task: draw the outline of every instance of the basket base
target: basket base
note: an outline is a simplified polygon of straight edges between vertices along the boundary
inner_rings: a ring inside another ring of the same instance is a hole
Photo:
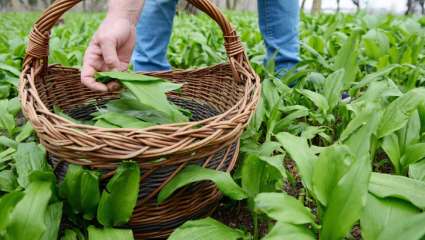
[[[218,190],[212,183],[208,182],[197,183],[179,190],[164,203],[160,205],[156,204],[156,194],[152,196],[162,185],[179,167],[181,163],[160,167],[156,169],[141,169],[142,177],[138,203],[134,211],[133,216],[129,224],[122,228],[131,228],[136,239],[165,239],[179,226],[189,220],[203,218],[211,215],[216,208],[222,196]],[[217,150],[209,155],[190,160],[187,164],[195,164],[218,170],[227,171],[232,169],[236,161],[239,150],[238,140],[227,146],[219,146]],[[194,119],[201,120],[212,116],[218,114],[216,110],[203,103],[192,101],[185,99],[171,99],[175,104],[191,110]],[[68,167],[68,162],[49,154],[49,160],[53,167],[60,183],[63,179]],[[97,106],[84,106],[65,112],[75,119],[88,120],[92,112],[96,111]],[[98,169],[100,172],[107,173],[111,169]],[[106,185],[106,181],[102,181],[101,185],[102,189]]]

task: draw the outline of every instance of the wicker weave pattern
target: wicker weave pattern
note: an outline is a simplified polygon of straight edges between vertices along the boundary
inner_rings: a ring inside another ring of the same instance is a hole
[[[179,70],[146,74],[165,78],[177,83],[184,83],[182,94],[170,94],[170,98],[197,105],[198,119],[184,123],[155,126],[144,129],[107,129],[73,123],[51,112],[53,106],[59,106],[67,113],[104,104],[108,100],[118,98],[118,92],[110,93],[93,92],[81,84],[79,79],[80,73],[78,69],[64,67],[56,65],[48,66],[48,44],[50,30],[62,15],[80,1],[76,0],[57,0],[35,24],[29,38],[29,43],[20,82],[19,91],[24,114],[32,124],[41,142],[53,157],[58,177],[70,162],[102,171],[104,180],[112,176],[117,165],[121,160],[130,159],[138,161],[141,168],[141,189],[151,189],[141,195],[130,224],[135,231],[136,237],[145,238],[165,236],[183,221],[195,216],[201,216],[209,213],[214,207],[221,195],[211,183],[198,184],[180,191],[171,197],[166,203],[159,205],[155,203],[156,195],[167,182],[188,164],[197,164],[206,167],[230,172],[236,163],[238,152],[239,137],[254,112],[260,93],[260,80],[251,67],[241,43],[235,31],[219,10],[208,0],[190,0],[192,4],[206,13],[218,23],[224,34],[226,50],[228,54],[228,62],[207,68],[191,70]],[[85,112],[79,117],[87,117]]]

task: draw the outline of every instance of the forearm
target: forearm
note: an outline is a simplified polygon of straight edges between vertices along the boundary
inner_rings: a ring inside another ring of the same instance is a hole
[[[144,0],[109,0],[108,5],[108,11],[107,15],[111,17],[128,18],[133,25],[137,24],[140,13],[142,10],[144,4]]]

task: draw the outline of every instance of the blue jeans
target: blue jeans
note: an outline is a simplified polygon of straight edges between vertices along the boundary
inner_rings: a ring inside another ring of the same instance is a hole
[[[279,73],[288,70],[298,63],[299,59],[299,43],[298,39],[299,17],[299,5],[298,0],[258,0],[259,23],[261,32],[263,35],[265,44],[267,51],[265,62],[275,61],[275,71]],[[135,71],[157,71],[170,70],[171,66],[166,58],[167,49],[172,31],[173,21],[175,14],[178,0],[145,0],[145,5],[137,27],[137,37],[136,46],[133,55],[133,62]]]

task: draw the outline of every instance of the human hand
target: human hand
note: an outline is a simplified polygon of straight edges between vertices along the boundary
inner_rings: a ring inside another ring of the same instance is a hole
[[[124,71],[128,69],[131,56],[135,43],[135,26],[128,18],[110,15],[108,15],[98,29],[91,41],[85,53],[81,75],[81,82],[90,89],[103,92],[116,90],[120,87],[116,82],[112,82],[105,85],[96,81],[95,76],[96,72],[103,71]]]

